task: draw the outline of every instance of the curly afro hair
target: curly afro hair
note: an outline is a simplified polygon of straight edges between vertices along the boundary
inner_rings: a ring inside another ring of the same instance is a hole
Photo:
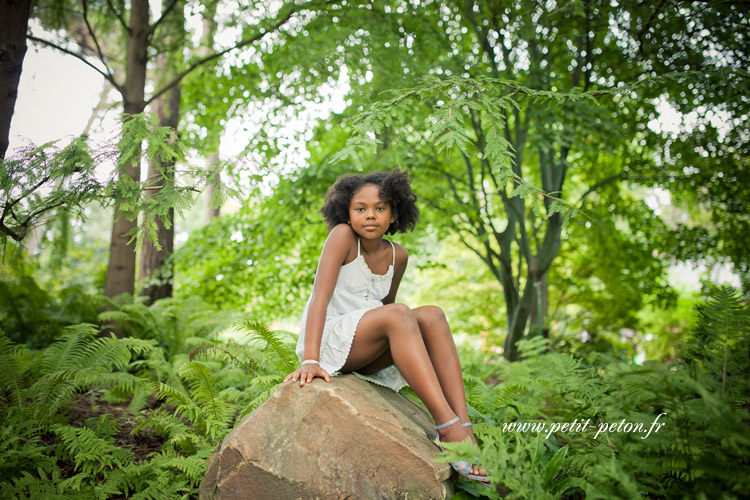
[[[367,184],[374,184],[380,186],[380,196],[383,201],[390,204],[395,220],[388,229],[387,234],[410,231],[414,229],[419,217],[419,210],[416,204],[417,198],[411,188],[407,170],[396,169],[391,172],[378,172],[367,174],[352,174],[339,177],[326,193],[323,206],[320,211],[330,230],[339,223],[348,223],[350,201],[356,192],[363,186]]]

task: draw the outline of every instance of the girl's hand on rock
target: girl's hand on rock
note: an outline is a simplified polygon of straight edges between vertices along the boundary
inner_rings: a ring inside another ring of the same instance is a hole
[[[311,382],[315,377],[322,378],[327,382],[330,382],[330,374],[325,370],[316,364],[307,364],[302,366],[285,377],[284,381],[285,383],[289,381],[295,383],[298,379],[301,386]]]

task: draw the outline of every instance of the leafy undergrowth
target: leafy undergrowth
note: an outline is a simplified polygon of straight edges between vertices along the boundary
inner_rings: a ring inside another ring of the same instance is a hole
[[[100,321],[115,322],[130,333],[127,338],[101,337],[98,326],[86,324],[68,326],[54,343],[40,350],[30,349],[0,334],[0,498],[89,499],[160,499],[195,498],[211,452],[241,417],[264,402],[294,365],[293,337],[206,307],[196,298],[163,300],[150,307],[132,303],[100,315]],[[470,412],[482,448],[463,443],[447,443],[443,459],[477,457],[491,472],[492,489],[461,480],[456,499],[487,498],[546,499],[625,498],[742,498],[750,488],[750,314],[736,292],[723,288],[708,302],[698,307],[693,333],[677,361],[669,364],[651,363],[639,367],[597,352],[585,358],[551,350],[549,340],[534,338],[521,344],[522,360],[512,364],[469,352],[461,354]],[[231,326],[247,335],[247,343],[217,341],[218,333]],[[644,433],[618,430],[596,433],[600,424],[621,424],[643,425]],[[589,429],[560,429],[561,424],[589,421]],[[664,425],[646,435],[644,431],[660,419]],[[531,424],[546,426],[542,432],[528,429]]]
[[[114,403],[103,400],[104,391],[92,391],[84,394],[80,394],[75,397],[69,407],[69,425],[80,428],[96,426],[97,422],[112,421],[113,442],[116,446],[132,452],[135,462],[146,461],[150,454],[159,451],[166,441],[163,436],[156,435],[137,428],[140,416],[131,412],[126,403]],[[162,401],[152,397],[142,412],[152,411],[163,405]]]
[[[160,499],[195,498],[211,452],[240,418],[264,402],[289,370],[293,354],[289,337],[282,332],[273,332],[262,325],[203,308],[197,299],[168,299],[149,308],[132,303],[100,315],[100,322],[116,323],[130,332],[130,338],[102,337],[96,325],[83,324],[66,327],[58,340],[42,350],[31,350],[0,334],[0,498],[80,499],[97,498]],[[245,343],[217,341],[217,333],[230,326],[248,335]]]
[[[619,499],[716,498],[745,499],[750,487],[750,311],[737,292],[723,287],[709,301],[698,306],[693,332],[677,361],[667,364],[650,362],[638,367],[595,352],[588,359],[550,350],[550,341],[538,337],[522,343],[523,360],[515,363],[499,362],[465,355],[464,366],[467,395],[481,449],[468,444],[447,444],[447,457],[477,458],[492,471],[493,490],[464,481],[458,499],[481,497],[527,499],[582,498]],[[563,424],[578,424],[563,430]],[[486,380],[501,380],[496,385]]]

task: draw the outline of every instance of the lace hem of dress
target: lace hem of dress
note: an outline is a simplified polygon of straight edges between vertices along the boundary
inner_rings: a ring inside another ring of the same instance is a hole
[[[344,361],[336,368],[331,370],[327,370],[332,376],[340,374],[339,370],[343,367],[346,362],[349,353],[360,322],[366,311],[362,311],[360,315],[354,328],[354,333],[349,340],[349,342],[345,349],[335,349],[339,352],[346,352],[346,356],[344,357]],[[331,349],[331,345],[327,345],[327,348]]]
[[[386,387],[398,393],[403,387],[409,386],[403,378],[403,377],[395,366],[390,366],[370,375],[366,375],[356,372],[352,372],[353,374],[362,379],[380,386]]]

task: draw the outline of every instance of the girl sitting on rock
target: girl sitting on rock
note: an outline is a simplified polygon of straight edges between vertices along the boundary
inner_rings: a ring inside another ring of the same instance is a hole
[[[403,387],[404,378],[427,408],[437,425],[438,442],[456,442],[470,439],[476,443],[469,419],[460,364],[450,329],[442,310],[434,306],[412,308],[394,301],[407,264],[408,252],[401,246],[385,239],[383,235],[414,230],[419,213],[406,170],[362,175],[348,175],[338,178],[326,194],[321,212],[330,230],[319,260],[312,294],[304,310],[297,350],[302,365],[284,379],[303,385],[318,377],[330,382],[331,375],[354,372],[373,377],[395,390]],[[478,465],[457,461],[451,464],[461,475],[485,482],[488,478]]]

